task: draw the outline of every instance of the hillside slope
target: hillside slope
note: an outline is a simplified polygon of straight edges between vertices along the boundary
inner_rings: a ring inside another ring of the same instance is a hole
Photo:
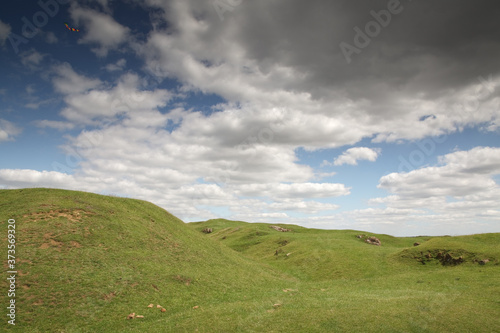
[[[2,220],[15,219],[17,242],[16,254],[17,284],[16,302],[18,306],[15,328],[23,332],[69,332],[73,331],[122,332],[129,329],[144,332],[156,327],[175,328],[177,323],[179,328],[193,316],[193,306],[227,307],[251,297],[253,288],[258,288],[260,303],[262,286],[272,287],[276,277],[284,279],[283,275],[254,263],[222,245],[207,239],[164,210],[145,201],[103,196],[80,192],[40,189],[0,190],[0,215]],[[144,315],[145,319],[126,321],[126,316],[133,312]],[[2,238],[1,248],[7,249],[6,237]],[[8,304],[6,293],[2,293],[2,304]],[[156,308],[158,304],[167,309],[165,313]],[[150,303],[154,303],[154,309],[146,308]],[[233,307],[236,312],[247,310]],[[8,287],[3,278],[2,286]],[[199,326],[191,323],[188,327]]]

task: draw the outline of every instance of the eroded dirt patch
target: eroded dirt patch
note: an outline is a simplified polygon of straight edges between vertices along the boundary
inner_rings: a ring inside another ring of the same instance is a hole
[[[65,209],[67,210],[62,209],[58,210],[53,210],[42,212],[36,212],[23,215],[26,221],[34,222],[52,220],[52,219],[61,218],[61,217],[73,222],[80,222],[82,218],[86,215],[93,215],[93,213],[86,211],[78,209],[73,210]]]
[[[109,301],[113,299],[115,296],[116,298],[116,293],[114,292],[110,292],[112,293],[107,294],[106,293],[103,297],[104,300]]]
[[[70,246],[72,247],[81,248],[82,246],[79,242],[75,241],[70,241]]]
[[[51,233],[46,233],[43,235],[44,241],[40,246],[39,249],[45,249],[52,248],[59,252],[64,248],[81,248],[82,246],[79,242],[72,240],[66,243],[59,241],[56,240],[54,235]]]

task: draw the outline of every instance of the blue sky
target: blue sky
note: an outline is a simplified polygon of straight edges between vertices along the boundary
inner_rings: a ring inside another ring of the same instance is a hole
[[[81,1],[45,0],[2,3],[0,23],[0,188],[53,187],[138,198],[153,202],[187,222],[220,217],[251,222],[290,223],[315,228],[363,230],[401,236],[500,232],[500,42],[499,4],[485,0],[480,7],[467,1],[330,1],[168,0],[125,1],[91,0]],[[64,22],[80,31],[67,30]]]

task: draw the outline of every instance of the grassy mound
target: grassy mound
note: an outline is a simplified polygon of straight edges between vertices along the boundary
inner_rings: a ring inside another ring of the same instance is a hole
[[[400,259],[407,262],[415,261],[421,264],[433,265],[454,266],[463,264],[476,265],[478,264],[499,265],[500,249],[498,242],[499,234],[482,234],[477,235],[450,237],[435,237],[419,245],[404,250],[397,254]]]
[[[200,310],[208,304],[221,308],[253,298],[256,292],[260,301],[262,288],[272,286],[278,273],[254,263],[222,245],[212,241],[186,227],[184,223],[164,210],[145,201],[95,195],[88,193],[41,189],[27,190],[0,190],[1,214],[3,220],[16,219],[18,277],[16,299],[18,306],[17,325],[22,332],[51,332],[92,331],[96,332],[151,331],[149,327],[163,327],[175,330],[176,324],[188,322],[194,316],[193,307],[198,305]],[[146,317],[141,320],[126,321],[126,315],[133,312]],[[167,309],[165,313],[156,308],[158,304]],[[2,248],[7,248],[6,239],[2,240]],[[153,302],[154,309],[146,307]],[[6,281],[2,279],[3,286],[7,286]]]

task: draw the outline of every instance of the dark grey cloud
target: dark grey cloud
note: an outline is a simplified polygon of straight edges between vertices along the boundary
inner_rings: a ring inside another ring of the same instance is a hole
[[[432,97],[446,89],[461,87],[482,76],[499,73],[500,66],[497,60],[500,53],[500,3],[493,1],[399,1],[399,14],[392,14],[390,20],[360,53],[352,55],[352,62],[348,64],[339,46],[342,41],[354,46],[355,26],[364,31],[367,23],[376,20],[371,13],[386,10],[391,1],[318,1],[283,0],[279,1],[245,1],[231,12],[226,12],[224,21],[212,23],[217,29],[232,28],[231,34],[245,50],[248,57],[257,61],[262,72],[266,73],[277,64],[289,66],[301,71],[307,76],[303,81],[288,83],[289,89],[306,90],[318,97],[326,97],[331,89],[340,90],[353,98],[382,99],[384,91],[388,94],[395,88],[410,92],[422,92]],[[373,88],[381,82],[385,83],[385,89]],[[227,24],[234,19],[238,24]]]

